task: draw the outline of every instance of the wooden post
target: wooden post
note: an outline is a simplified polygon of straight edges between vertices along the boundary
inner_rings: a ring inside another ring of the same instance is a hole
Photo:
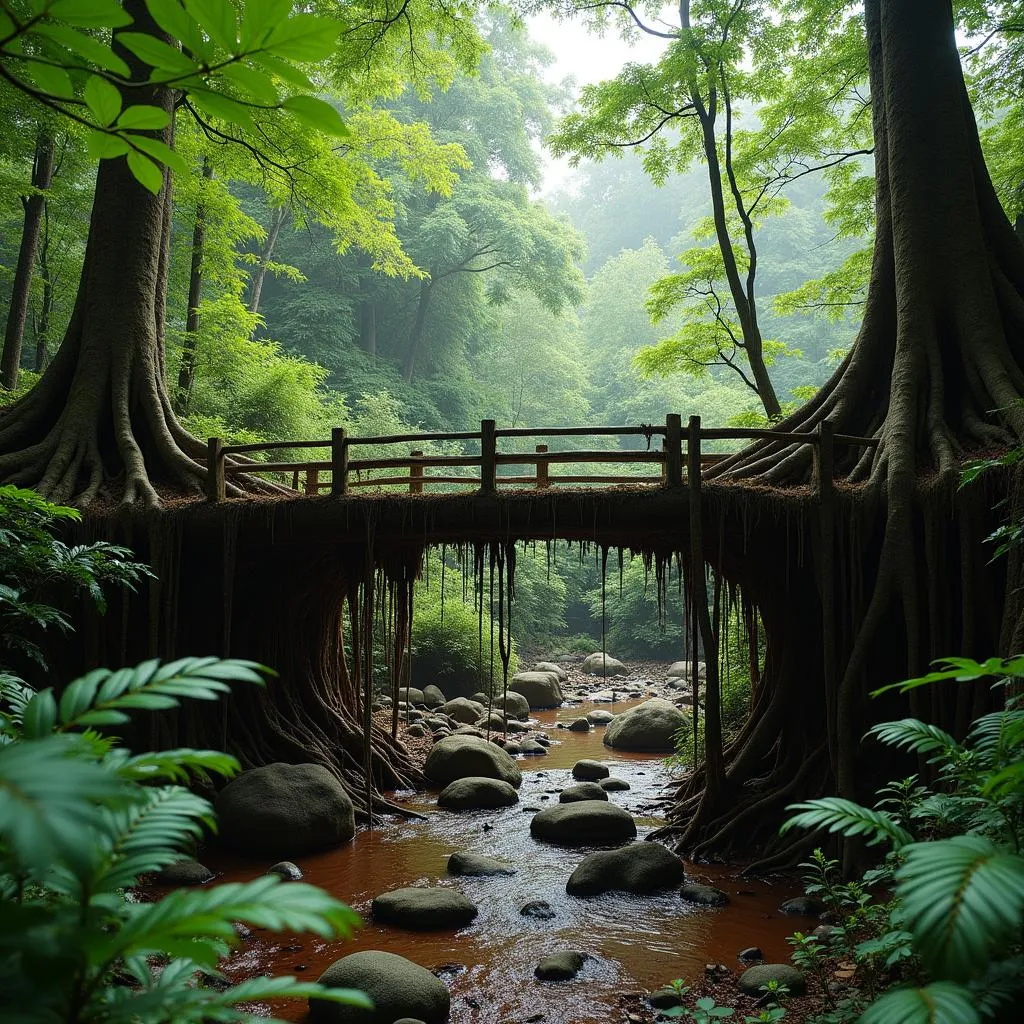
[[[682,487],[682,439],[681,418],[680,414],[667,414],[666,419],[665,452],[665,486],[670,487]],[[700,419],[696,416],[698,432]],[[695,418],[691,417],[691,426]]]
[[[331,469],[332,473],[331,492],[332,497],[347,494],[348,448],[345,428],[332,428],[331,443]]]
[[[549,471],[549,461],[538,459],[536,465],[536,487],[539,489],[546,489],[550,486]],[[545,444],[540,444],[536,445],[536,454],[544,454],[548,452],[548,446]]]
[[[480,493],[494,493],[496,489],[496,424],[494,420],[482,420],[481,425],[481,478]]]
[[[319,470],[316,468],[311,468],[306,471],[305,493],[308,495],[316,496],[319,488]]]
[[[414,463],[410,465],[410,477],[409,490],[410,494],[423,494],[423,486],[424,466]],[[410,452],[411,458],[420,458],[424,455],[422,450],[415,450]]]
[[[217,502],[225,499],[226,494],[225,466],[222,439],[218,437],[210,437],[208,441],[207,468],[207,498],[212,502]]]
[[[299,491],[299,470],[297,469],[293,471],[292,478],[292,489],[295,491]]]

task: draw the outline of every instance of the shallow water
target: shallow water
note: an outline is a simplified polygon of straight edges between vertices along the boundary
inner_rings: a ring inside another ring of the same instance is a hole
[[[299,860],[307,879],[355,907],[366,922],[353,939],[328,943],[308,936],[282,936],[258,931],[224,967],[233,981],[263,973],[296,975],[314,981],[332,961],[362,948],[395,951],[433,970],[452,964],[443,974],[452,991],[452,1024],[509,1024],[543,1013],[546,1024],[585,1024],[624,1019],[618,998],[624,993],[648,991],[678,977],[696,980],[708,962],[721,962],[737,969],[736,952],[750,945],[760,945],[770,963],[788,960],[787,934],[810,923],[778,914],[775,907],[795,890],[736,878],[732,870],[688,864],[687,877],[718,886],[730,894],[731,904],[723,909],[698,908],[684,903],[674,892],[645,898],[615,893],[584,901],[565,895],[566,878],[590,849],[566,849],[531,839],[529,807],[540,808],[557,801],[557,791],[572,783],[570,768],[579,758],[598,758],[633,788],[608,796],[636,817],[641,839],[660,823],[662,789],[670,777],[660,756],[614,752],[602,744],[603,727],[579,734],[553,728],[557,721],[569,722],[602,704],[588,704],[535,714],[554,742],[547,756],[518,758],[524,776],[519,805],[502,810],[456,813],[436,810],[436,792],[396,794],[398,800],[428,816],[426,821],[392,821],[359,833],[347,847]],[[456,932],[417,933],[376,925],[369,919],[370,901],[379,893],[414,884],[447,884],[464,892],[481,911],[473,924]],[[459,849],[510,861],[517,875],[488,878],[448,877],[446,859]],[[532,970],[543,956],[567,947],[593,956],[573,982],[537,983]],[[210,867],[232,882],[257,877],[267,866],[222,855],[207,858]],[[547,900],[558,915],[549,922],[521,916],[520,906],[531,900]],[[298,1021],[306,1011],[303,1003],[277,1008],[277,1014]],[[613,709],[619,713],[635,702],[618,702]]]

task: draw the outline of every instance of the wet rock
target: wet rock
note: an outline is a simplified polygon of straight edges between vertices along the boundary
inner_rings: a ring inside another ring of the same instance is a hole
[[[468,924],[477,916],[478,908],[457,890],[445,886],[403,888],[379,895],[372,901],[371,914],[375,921],[415,930],[433,930],[459,928]]]
[[[614,850],[597,852],[586,857],[573,872],[566,884],[566,893],[579,897],[592,897],[608,891],[622,891],[639,894],[651,893],[671,888],[683,882],[685,875],[682,861],[665,847],[657,843],[640,842],[631,844]]]
[[[798,916],[811,916],[816,917],[823,912],[825,908],[823,903],[811,897],[802,896],[787,900],[779,905],[779,911],[784,914]]]
[[[535,969],[535,975],[539,980],[550,981],[560,981],[573,979],[589,958],[586,954],[575,951],[563,951],[544,958]]]
[[[692,674],[693,667],[692,662],[686,661],[677,661],[672,664],[668,670],[667,677],[670,680],[674,679],[689,680]],[[698,674],[698,679],[703,680],[706,675],[706,666],[704,662],[697,662]]]
[[[495,696],[495,706],[504,711],[508,717],[524,720],[529,716],[531,708],[527,697],[520,693],[509,690],[504,696]]]
[[[394,1021],[394,1024],[424,1024],[426,1023],[417,1018],[404,1017]]]
[[[583,782],[576,785],[567,787],[559,795],[559,801],[564,804],[584,800],[608,800],[607,794],[601,786],[594,782]]]
[[[577,719],[567,726],[569,731],[580,732],[589,732],[591,724],[587,717],[582,717]]]
[[[504,743],[504,749],[510,756],[514,756],[523,752],[517,743],[509,742]]]
[[[717,888],[697,883],[687,883],[680,888],[680,896],[687,902],[708,907],[718,907],[728,905],[729,899],[725,892]]]
[[[521,915],[539,920],[550,920],[556,918],[556,912],[547,901],[530,901],[519,910]]]
[[[628,671],[622,662],[609,655],[596,652],[586,657],[581,666],[581,671],[586,674],[600,676],[626,676]]]
[[[675,748],[674,736],[679,730],[690,727],[691,720],[670,702],[660,698],[653,698],[616,717],[607,726],[603,740],[606,746],[633,751],[672,753]]]
[[[310,1000],[310,1024],[394,1024],[403,1018],[421,1021],[425,1024],[444,1024],[450,1014],[450,997],[446,985],[425,968],[393,953],[381,951],[360,951],[333,963],[318,979],[325,986],[351,988],[363,991],[373,1000],[374,1010],[368,1010],[314,999]]]
[[[488,716],[486,714],[475,722],[476,727],[484,731],[488,730],[492,732],[501,732],[505,730],[506,726],[506,722],[505,718],[500,712],[494,711]]]
[[[534,739],[535,741],[545,747],[550,747],[552,742],[550,738],[546,736],[540,735],[542,736],[535,736]]]
[[[568,846],[618,844],[637,837],[636,826],[632,816],[621,808],[606,801],[587,800],[570,803],[559,803],[540,812],[531,820],[531,833],[535,838]]]
[[[609,769],[603,762],[589,759],[583,759],[575,763],[572,769],[572,775],[574,779],[585,781],[592,781],[607,778],[611,775]]]
[[[286,881],[298,881],[302,880],[304,876],[302,870],[294,862],[288,861],[280,861],[269,868],[266,873],[269,875],[277,875]]]
[[[761,964],[749,968],[739,977],[738,986],[744,994],[755,996],[764,996],[762,988],[773,980],[785,985],[789,990],[790,995],[801,996],[807,991],[803,973],[788,965],[782,964]]]
[[[568,678],[568,672],[561,666],[553,662],[547,661],[543,661],[537,663],[534,667],[533,671],[538,672],[548,672],[556,674],[560,682],[565,682]]]
[[[518,802],[519,796],[514,786],[503,780],[487,777],[465,777],[451,782],[443,789],[438,798],[438,806],[452,810],[491,809],[510,806]]]
[[[838,926],[830,924],[823,924],[816,927],[810,934],[823,943],[828,943],[831,939],[838,929]]]
[[[527,733],[531,731],[531,727],[524,722],[513,719],[509,719],[506,723],[506,730],[510,733]]]
[[[355,832],[354,810],[351,800],[339,781],[321,765],[275,763],[244,772],[231,781],[217,796],[215,803],[221,836],[226,844],[247,855],[279,859],[289,859],[337,846],[351,840]]]
[[[427,729],[423,724],[415,723],[406,728],[406,735],[417,738],[425,737],[428,733]]]
[[[532,756],[542,756],[547,754],[547,747],[533,738],[528,737],[518,741],[519,751],[522,754]]]
[[[429,684],[423,688],[423,703],[429,708],[433,708],[443,706],[447,701],[446,696],[439,687],[433,684]]]
[[[464,697],[458,697],[445,703],[441,709],[444,713],[455,721],[465,724],[472,724],[476,722],[484,715],[485,705]]]
[[[742,963],[758,963],[764,961],[764,954],[760,947],[753,946],[741,950],[737,955],[737,959]]]
[[[599,784],[604,791],[609,792],[614,792],[627,791],[631,789],[630,784],[625,780],[613,777],[609,777],[601,780]]]
[[[193,859],[183,859],[164,868],[155,875],[154,881],[157,885],[171,887],[191,886],[200,885],[211,880],[214,876],[213,872],[204,865]]]
[[[556,708],[562,704],[563,696],[557,674],[546,672],[527,672],[514,675],[507,689],[523,695],[532,710]]]
[[[679,993],[670,987],[666,987],[655,991],[649,994],[647,1001],[652,1008],[659,1009],[667,1009],[681,1005],[681,999]]]
[[[607,725],[615,717],[611,712],[601,709],[595,709],[588,713],[587,718],[590,723],[595,726]]]
[[[520,769],[506,751],[477,737],[461,735],[454,735],[437,742],[428,754],[424,767],[427,778],[436,785],[446,786],[457,779],[473,777],[481,777],[499,779],[518,789],[522,781]]]
[[[399,699],[409,705],[425,705],[424,691],[418,688],[408,687],[399,690]]]
[[[516,874],[516,869],[497,859],[487,856],[460,851],[452,854],[448,861],[447,868],[449,874],[463,876],[479,876],[512,875]]]

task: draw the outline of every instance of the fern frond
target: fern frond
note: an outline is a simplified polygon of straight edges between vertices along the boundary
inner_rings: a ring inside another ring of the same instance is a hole
[[[826,828],[831,833],[840,833],[846,836],[862,835],[871,836],[867,845],[890,841],[897,850],[914,841],[913,837],[885,812],[869,809],[840,797],[826,797],[788,806],[787,810],[803,812],[789,818],[781,827],[780,833],[784,833],[795,827],[814,829]]]
[[[180,782],[186,782],[192,777],[204,778],[214,774],[228,779],[236,774],[240,767],[238,761],[230,755],[217,751],[182,748],[134,755],[122,748],[111,751],[106,762],[123,778],[145,782],[162,780]]]
[[[886,993],[870,1005],[859,1019],[861,1024],[979,1024],[980,1019],[975,1007],[973,994],[966,988],[953,982],[939,981],[922,988],[898,989]]]
[[[988,678],[1024,677],[1024,655],[1009,659],[991,658],[982,663],[968,658],[945,658],[935,662],[939,669],[921,677],[886,686],[871,692],[872,698],[895,689],[902,693],[935,682],[947,681],[968,682]]]
[[[867,735],[872,735],[885,745],[907,750],[921,755],[940,751],[947,755],[959,749],[958,745],[951,735],[938,727],[912,718],[877,724],[870,729]]]
[[[1000,851],[993,843],[981,837],[964,835],[941,841],[913,844],[905,848],[905,862],[897,872],[897,895],[901,902],[900,919],[914,935],[916,948],[936,977],[965,981],[987,966],[993,951],[1018,937],[1024,912],[1024,857]]]

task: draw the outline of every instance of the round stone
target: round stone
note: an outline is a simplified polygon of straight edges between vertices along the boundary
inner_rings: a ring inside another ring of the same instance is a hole
[[[738,983],[740,989],[744,994],[759,997],[765,994],[764,989],[770,981],[776,981],[788,988],[790,995],[799,996],[805,994],[806,988],[804,976],[800,971],[786,964],[761,964],[748,968],[740,977]]]
[[[577,802],[561,803],[548,807],[533,817],[531,824],[531,834],[538,839],[568,846],[618,844],[635,838],[637,833],[635,822],[630,814],[621,808],[607,801],[586,800]]]
[[[593,781],[603,779],[609,777],[610,771],[606,764],[596,760],[587,759],[583,759],[575,763],[572,769],[572,774],[573,778],[583,781]]]
[[[564,803],[570,803],[585,800],[608,800],[607,794],[601,786],[593,782],[583,782],[576,785],[568,787],[559,793],[559,802]]]
[[[372,901],[371,912],[374,921],[415,930],[436,930],[460,928],[470,923],[477,916],[478,908],[457,890],[446,887],[434,886],[403,888],[379,895]]]
[[[631,843],[618,849],[594,853],[585,858],[572,873],[566,885],[566,893],[579,897],[592,897],[608,891],[622,891],[640,894],[646,894],[671,888],[681,883],[685,876],[683,862],[665,847],[653,842]]]

